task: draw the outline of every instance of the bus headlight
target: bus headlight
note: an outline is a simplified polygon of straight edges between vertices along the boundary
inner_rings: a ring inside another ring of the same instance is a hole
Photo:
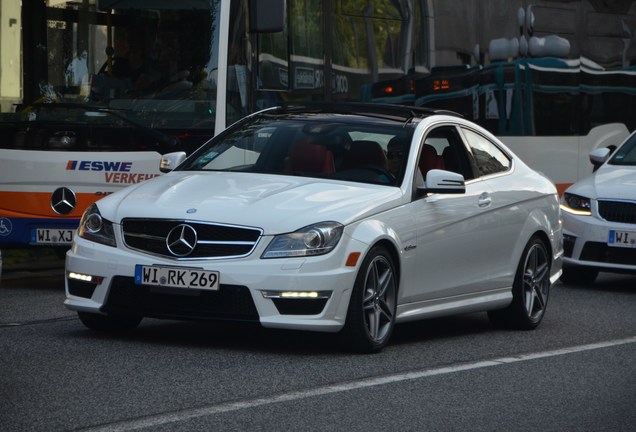
[[[103,219],[96,204],[93,204],[87,208],[82,217],[78,229],[78,235],[85,239],[109,246],[116,247],[113,225],[110,221]]]
[[[263,253],[262,258],[281,258],[292,257],[313,256],[325,254],[329,252],[336,246],[340,239],[344,228],[341,224],[334,222],[323,222],[317,224],[311,225],[292,233],[278,235],[274,238]]]

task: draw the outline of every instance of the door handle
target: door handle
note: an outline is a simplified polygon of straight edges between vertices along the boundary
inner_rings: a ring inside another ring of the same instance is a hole
[[[492,201],[491,197],[488,193],[484,192],[479,196],[478,201],[478,206],[481,208],[487,207],[491,205]]]

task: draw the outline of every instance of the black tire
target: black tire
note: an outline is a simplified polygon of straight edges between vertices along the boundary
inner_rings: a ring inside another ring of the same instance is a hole
[[[562,274],[560,280],[564,283],[570,285],[592,285],[595,281],[598,276],[599,271],[595,269],[590,267],[578,266],[574,266],[564,265]]]
[[[550,288],[550,268],[551,260],[546,247],[543,241],[536,237],[531,239],[525,248],[516,271],[512,292],[513,299],[510,305],[504,309],[489,311],[488,315],[492,323],[502,327],[526,330],[535,329],[540,323],[545,313],[548,301]]]
[[[385,248],[376,246],[372,248],[364,260],[355,281],[348,309],[345,326],[342,333],[347,348],[355,352],[370,353],[378,352],[385,347],[391,336],[395,323],[397,296],[397,276],[394,263],[392,258]]]
[[[94,313],[82,312],[78,312],[79,319],[86,327],[94,331],[109,332],[122,332],[132,330],[138,326],[142,319],[142,317],[134,315],[103,315]]]

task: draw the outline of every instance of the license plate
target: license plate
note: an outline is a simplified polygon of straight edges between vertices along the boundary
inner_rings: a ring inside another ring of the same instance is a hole
[[[31,244],[47,244],[66,245],[70,245],[73,239],[74,229],[61,229],[39,228],[31,230]]]
[[[608,246],[616,247],[629,248],[636,248],[636,232],[610,230],[609,233]]]
[[[181,288],[193,288],[211,290],[219,290],[219,272],[188,268],[177,267],[151,266],[135,265],[135,284]]]

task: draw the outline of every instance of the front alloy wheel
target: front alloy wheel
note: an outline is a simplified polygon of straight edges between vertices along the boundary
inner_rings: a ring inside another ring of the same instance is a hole
[[[371,250],[363,262],[355,282],[350,302],[345,326],[343,333],[349,346],[356,351],[370,353],[380,351],[388,342],[395,324],[397,285],[396,273],[392,258],[384,248],[376,247]]]
[[[501,310],[489,311],[489,316],[492,322],[509,327],[528,330],[536,328],[544,316],[548,301],[550,286],[550,260],[548,252],[543,242],[539,238],[534,238],[527,244],[519,264],[513,285],[513,302],[506,308]]]

